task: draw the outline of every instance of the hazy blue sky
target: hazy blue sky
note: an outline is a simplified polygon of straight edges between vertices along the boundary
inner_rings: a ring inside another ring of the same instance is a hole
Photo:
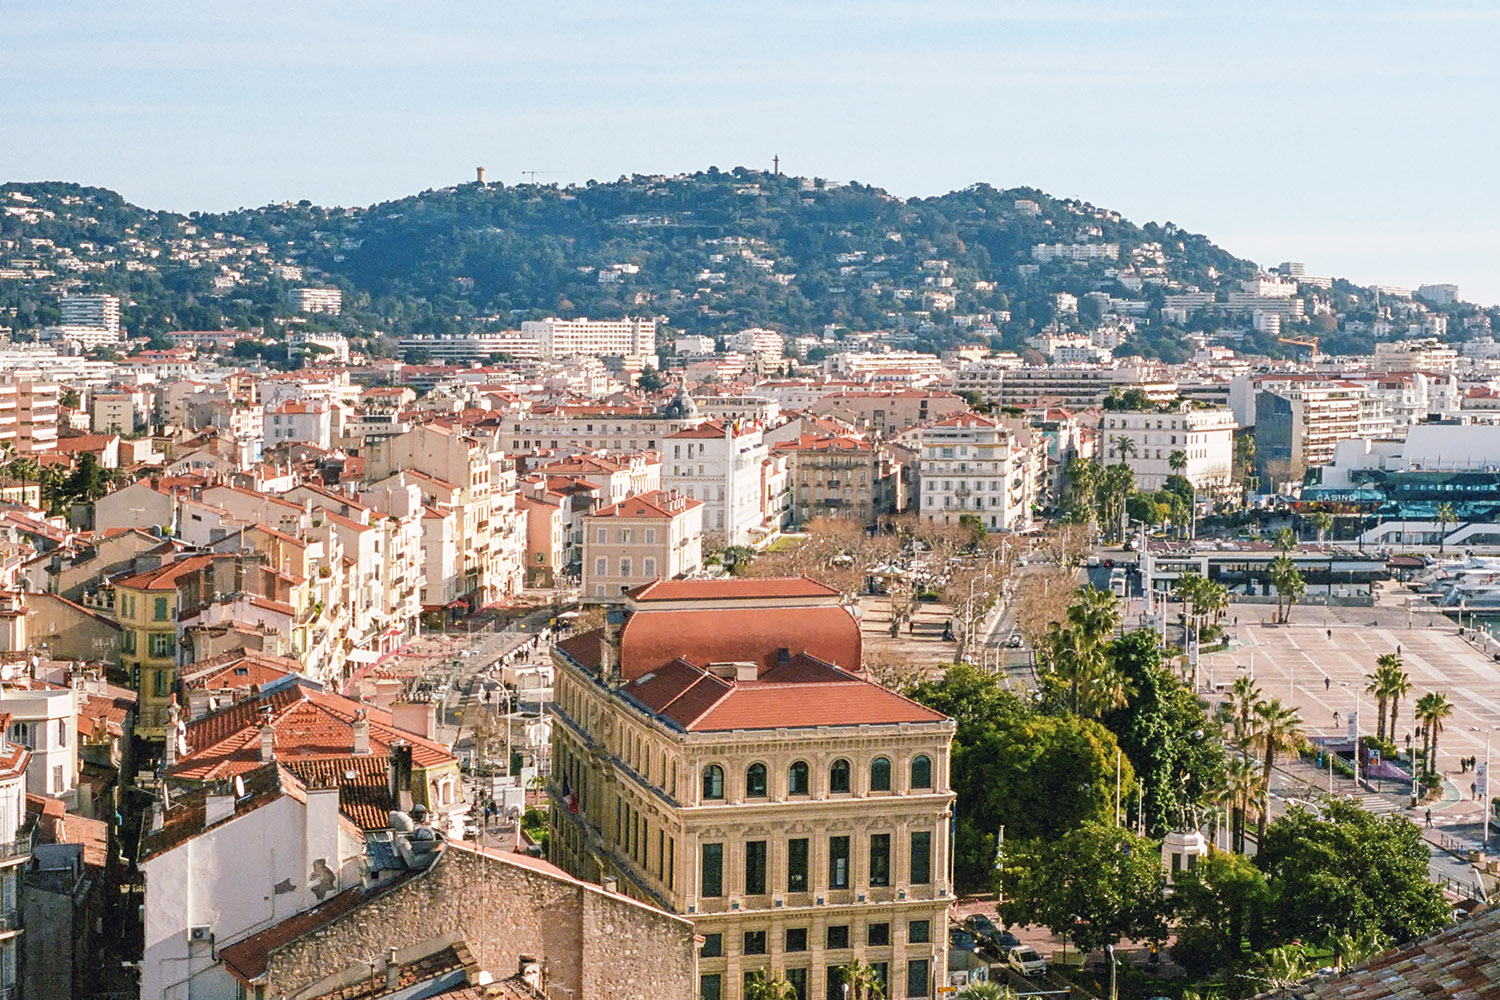
[[[113,188],[140,205],[180,210],[229,208],[292,199],[358,205],[470,179],[480,163],[493,179],[516,182],[527,169],[559,182],[740,165],[767,166],[779,152],[784,171],[872,183],[902,195],[936,194],[981,180],[1002,186],[1025,184],[1117,209],[1136,220],[1170,220],[1264,264],[1304,259],[1310,271],[1396,285],[1455,280],[1472,300],[1500,303],[1500,201],[1494,197],[1500,101],[1500,2],[1066,2],[816,2],[582,4],[543,0],[530,3],[110,3],[0,1],[0,180],[64,179]]]

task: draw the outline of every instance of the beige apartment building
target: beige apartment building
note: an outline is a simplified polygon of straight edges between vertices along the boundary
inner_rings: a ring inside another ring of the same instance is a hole
[[[840,970],[856,958],[873,965],[891,998],[932,997],[946,984],[947,914],[952,895],[948,841],[953,796],[949,789],[950,720],[869,681],[862,673],[860,628],[834,588],[804,579],[658,581],[629,591],[601,629],[565,639],[555,649],[556,685],[551,856],[565,869],[692,920],[701,939],[699,994],[706,1000],[740,1000],[747,977],[766,970],[786,977],[802,1000],[841,1000]]]
[[[582,580],[584,598],[594,600],[616,598],[627,589],[659,579],[674,579],[690,575],[702,568],[703,502],[674,491],[656,490],[596,510],[583,518],[584,546]]]
[[[792,523],[799,529],[818,518],[846,519],[865,526],[873,526],[880,515],[898,513],[904,506],[904,493],[900,477],[900,465],[870,440],[841,435],[819,436],[810,434],[776,444],[773,450],[787,457],[791,496]]]

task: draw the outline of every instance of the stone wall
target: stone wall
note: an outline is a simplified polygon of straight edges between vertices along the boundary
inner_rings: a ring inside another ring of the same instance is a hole
[[[368,971],[371,956],[425,953],[457,940],[465,941],[479,967],[502,979],[516,972],[522,955],[543,961],[550,983],[573,1000],[652,998],[688,1000],[697,996],[696,954],[691,923],[568,877],[450,844],[428,871],[271,953],[267,970],[267,996],[312,997],[359,968]]]

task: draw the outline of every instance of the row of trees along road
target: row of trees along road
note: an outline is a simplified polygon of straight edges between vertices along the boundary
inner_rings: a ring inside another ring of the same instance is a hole
[[[1427,851],[1414,824],[1401,817],[1377,818],[1351,803],[1332,802],[1317,814],[1298,808],[1271,823],[1268,788],[1275,762],[1303,745],[1297,713],[1241,678],[1216,718],[1166,662],[1151,631],[1119,632],[1119,609],[1113,595],[1085,587],[1049,627],[1040,649],[1039,692],[1029,701],[1007,691],[996,676],[962,664],[908,691],[913,698],[956,719],[951,783],[956,794],[955,877],[959,892],[999,891],[1006,923],[1040,924],[1090,950],[1125,939],[1162,942],[1175,929],[1174,956],[1198,975],[1259,969],[1260,980],[1296,965],[1302,953],[1291,942],[1325,942],[1351,962],[1382,942],[1412,939],[1442,926],[1448,911],[1440,892],[1427,879]],[[1218,851],[1177,878],[1173,893],[1167,894],[1158,838],[1167,832],[1214,825],[1221,816],[1229,821],[1233,851]],[[1258,852],[1252,861],[1244,852],[1250,817],[1256,819]],[[1198,604],[1207,615],[1217,599],[1204,593]]]

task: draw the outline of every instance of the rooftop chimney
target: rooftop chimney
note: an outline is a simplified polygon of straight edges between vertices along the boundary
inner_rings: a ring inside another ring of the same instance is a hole
[[[399,983],[401,966],[397,958],[397,949],[390,948],[386,958],[386,989],[391,990],[397,990]]]
[[[275,738],[275,729],[267,722],[261,726],[259,732],[260,759],[264,764],[275,760],[274,746]]]
[[[357,755],[367,755],[371,753],[370,738],[370,726],[366,709],[357,709],[352,725],[353,753]]]

